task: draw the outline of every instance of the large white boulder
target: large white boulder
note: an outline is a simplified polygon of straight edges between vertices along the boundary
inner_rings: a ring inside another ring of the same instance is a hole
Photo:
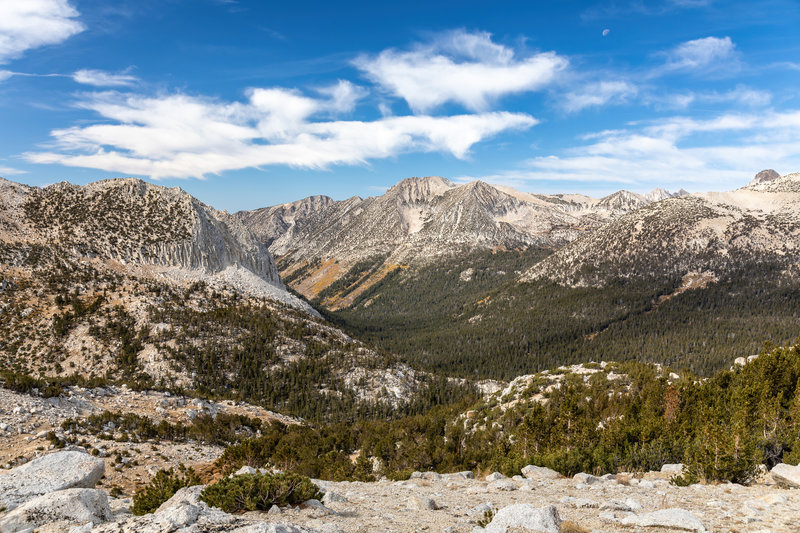
[[[528,479],[534,480],[553,479],[557,479],[561,477],[559,473],[551,469],[534,465],[528,465],[521,469],[522,475]]]
[[[321,533],[320,530],[314,529],[282,523],[259,523],[231,530],[231,533]]]
[[[621,524],[630,526],[647,527],[660,527],[688,531],[705,532],[706,530],[702,523],[691,513],[683,509],[677,508],[670,508],[652,512],[628,516],[620,520]]]
[[[577,483],[581,483],[587,485],[592,485],[602,483],[601,479],[595,476],[582,472],[577,474],[572,477]]]
[[[773,479],[779,486],[790,488],[800,488],[800,466],[794,466],[783,463],[774,466],[770,473]]]
[[[505,533],[510,530],[515,531],[519,528],[524,531],[528,531],[544,533],[560,533],[561,520],[557,510],[554,506],[538,508],[530,504],[513,504],[498,511],[490,523],[484,528],[487,533]]]
[[[111,518],[112,512],[109,506],[106,492],[98,489],[74,488],[54,492],[34,498],[11,511],[0,519],[0,533],[13,533],[30,530],[35,527],[61,522],[68,524],[81,525],[88,523],[99,524]]]
[[[36,497],[71,488],[93,488],[104,474],[105,464],[103,460],[80,451],[62,451],[43,456],[4,473],[0,473],[0,506],[11,510]]]
[[[661,472],[662,473],[677,475],[681,475],[684,470],[684,465],[680,463],[675,464],[666,464],[662,465]]]

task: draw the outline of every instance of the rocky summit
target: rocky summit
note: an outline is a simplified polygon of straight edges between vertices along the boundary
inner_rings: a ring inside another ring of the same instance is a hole
[[[91,261],[113,271],[121,268],[140,277],[170,279],[179,282],[188,280],[234,286],[251,294],[265,296],[308,310],[308,306],[285,290],[268,249],[233,217],[209,207],[182,190],[156,186],[137,179],[116,179],[96,182],[83,187],[63,182],[43,188],[29,187],[0,178],[0,260],[4,266],[17,268],[44,267],[53,262],[70,260]]]

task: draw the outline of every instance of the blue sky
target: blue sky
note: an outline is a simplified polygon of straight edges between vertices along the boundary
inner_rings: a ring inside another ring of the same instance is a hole
[[[110,177],[137,176],[168,186],[180,186],[213,206],[233,211],[295,200],[311,194],[326,194],[338,199],[377,194],[406,176],[442,175],[456,181],[482,179],[533,192],[582,192],[599,196],[623,188],[643,193],[655,187],[695,191],[732,189],[744,185],[759,169],[774,168],[783,174],[800,169],[800,1],[729,2],[721,0],[504,2],[271,2],[240,0],[25,0],[0,0],[0,176],[38,186],[63,180],[82,183]]]

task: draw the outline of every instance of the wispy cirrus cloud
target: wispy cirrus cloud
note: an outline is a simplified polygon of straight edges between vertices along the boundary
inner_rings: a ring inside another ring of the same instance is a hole
[[[723,69],[730,71],[739,69],[740,65],[733,41],[727,36],[722,38],[711,36],[681,43],[673,49],[663,53],[666,58],[664,63],[651,71],[650,76],[654,77],[677,72],[700,72],[706,74],[710,72],[718,72]]]
[[[692,91],[663,95],[649,95],[645,98],[645,102],[654,104],[658,107],[670,109],[685,109],[695,103],[729,103],[752,108],[768,106],[772,100],[772,94],[768,91],[755,89],[740,85],[731,90],[722,92],[714,91],[700,92]]]
[[[581,14],[581,18],[585,20],[595,20],[601,18],[612,18],[629,16],[634,14],[656,16],[682,9],[695,9],[708,7],[713,4],[715,0],[619,0],[617,1],[605,1],[584,10]]]
[[[131,75],[125,72],[119,73],[112,73],[100,70],[90,69],[82,69],[73,73],[72,77],[77,83],[101,87],[114,87],[131,86],[135,84],[139,81],[137,77]]]
[[[628,128],[605,131],[583,137],[594,142],[569,148],[559,154],[531,158],[522,168],[481,177],[488,180],[530,189],[532,183],[558,182],[634,184],[640,186],[694,186],[717,190],[742,186],[756,172],[764,168],[794,170],[800,167],[800,110],[760,113],[728,113],[702,120],[678,116],[640,124],[631,124]]]
[[[0,177],[4,176],[17,175],[25,174],[27,172],[26,171],[13,168],[4,166],[0,166]]]
[[[653,83],[657,78],[676,73],[691,73],[703,75],[737,71],[741,66],[735,44],[727,37],[707,37],[683,42],[672,48],[654,54],[660,63],[635,72],[572,72],[565,78],[567,90],[554,93],[561,108],[572,113],[595,107],[633,103],[658,106],[663,108],[684,109],[697,102],[710,103],[736,103],[749,106],[768,105],[771,99],[771,93],[741,87],[725,92],[682,91],[669,94],[660,94],[653,91]]]
[[[84,30],[84,26],[78,19],[80,13],[66,0],[11,0],[0,2],[0,65],[21,55],[28,50],[47,45],[57,44]]]
[[[629,101],[639,93],[638,87],[629,82],[622,80],[609,80],[583,84],[578,88],[563,95],[562,106],[567,112],[575,112],[580,111],[586,108],[614,104],[621,104]]]
[[[344,89],[332,89],[328,98],[311,98],[296,91],[281,88],[251,89],[245,102],[224,102],[179,94],[151,97],[111,92],[86,95],[80,106],[101,116],[101,123],[52,131],[54,141],[49,151],[27,153],[24,158],[35,163],[51,163],[159,178],[201,177],[230,170],[275,165],[309,168],[324,168],[340,164],[363,164],[370,160],[391,157],[408,152],[442,152],[464,159],[474,144],[504,131],[529,128],[537,123],[536,119],[524,113],[493,112],[439,117],[423,116],[387,117],[373,121],[319,120],[319,114],[345,108],[336,92]]]
[[[505,95],[540,89],[552,82],[560,71],[567,67],[568,59],[553,52],[547,52],[518,57],[514,50],[492,41],[491,34],[484,32],[471,33],[463,31],[453,31],[440,35],[431,42],[417,45],[409,50],[387,49],[376,55],[363,55],[354,60],[354,65],[365,73],[366,77],[394,96],[404,99],[415,113],[425,113],[447,102],[454,102],[474,111],[486,110],[492,102]]]

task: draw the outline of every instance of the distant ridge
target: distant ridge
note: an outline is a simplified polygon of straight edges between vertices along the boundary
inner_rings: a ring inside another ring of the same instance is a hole
[[[800,266],[800,173],[778,176],[774,170],[766,170],[758,173],[748,186],[729,192],[714,192],[682,196],[651,204],[619,218],[561,249],[523,274],[522,281],[545,278],[569,285],[600,285],[615,277],[679,276],[703,272],[711,279],[753,263],[784,265],[787,275],[796,275]]]
[[[380,196],[367,198],[355,197],[339,202],[316,196],[285,204],[235,214],[279,258],[280,269],[294,289],[311,299],[347,274],[354,265],[370,262],[369,273],[349,273],[359,278],[356,285],[371,285],[400,265],[412,267],[435,263],[439,258],[479,250],[504,249],[524,249],[529,247],[558,248],[628,212],[676,195],[662,189],[643,195],[627,191],[620,191],[600,199],[577,195],[544,195],[521,192],[511,188],[478,181],[458,185],[443,177],[414,177],[401,180]]]

